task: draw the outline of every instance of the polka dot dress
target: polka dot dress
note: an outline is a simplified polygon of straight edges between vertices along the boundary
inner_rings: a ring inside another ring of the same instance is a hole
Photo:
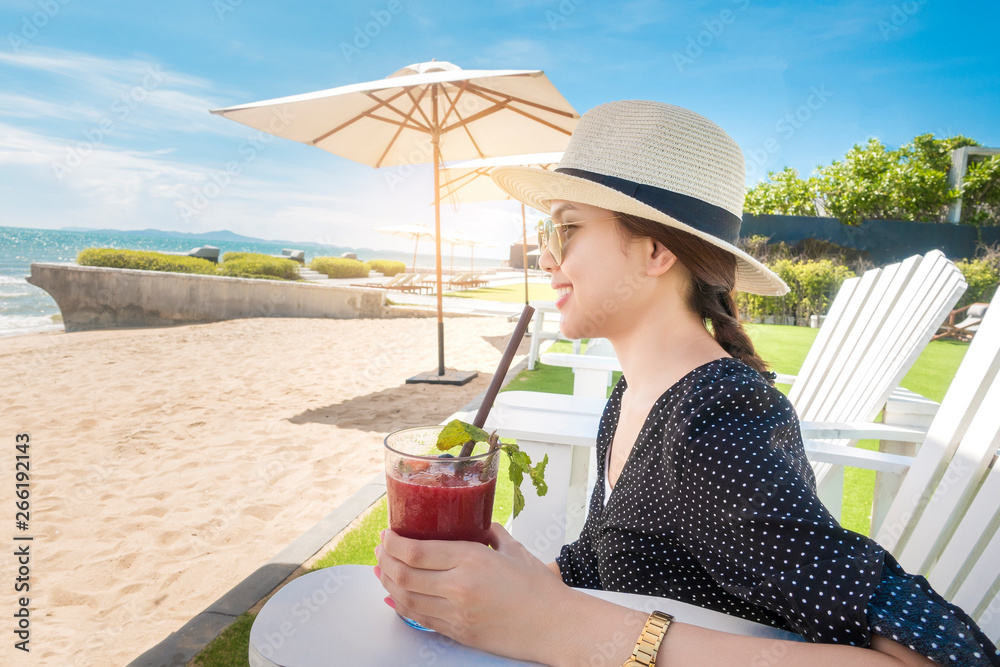
[[[797,417],[787,399],[744,363],[726,357],[698,367],[665,392],[653,406],[610,497],[605,498],[604,473],[597,479],[581,539],[563,548],[557,560],[565,582],[572,586],[668,597],[796,632],[809,641],[869,646],[871,633],[896,640],[942,664],[1000,664],[1000,654],[963,611],[940,598],[922,577],[909,576],[876,542],[841,527],[816,497],[814,476],[804,453]],[[627,383],[623,377],[610,398],[597,435],[597,461],[606,461]]]

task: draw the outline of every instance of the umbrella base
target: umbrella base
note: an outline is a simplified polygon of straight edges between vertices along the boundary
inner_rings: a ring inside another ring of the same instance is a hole
[[[405,384],[412,384],[421,383],[451,385],[459,386],[464,385],[478,376],[478,372],[474,371],[468,371],[446,370],[444,374],[440,375],[435,371],[419,374],[407,379]]]

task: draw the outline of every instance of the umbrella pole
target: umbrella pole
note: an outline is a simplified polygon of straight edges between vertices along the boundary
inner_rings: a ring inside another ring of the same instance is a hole
[[[437,298],[438,344],[438,375],[442,377],[445,373],[444,350],[443,303],[443,295],[441,249],[440,202],[440,193],[439,189],[440,179],[440,155],[439,138],[437,134],[432,133],[434,170],[435,218],[436,276]],[[435,100],[435,113],[436,111],[436,98]]]
[[[432,128],[430,136],[433,149],[435,228],[435,255],[437,299],[438,341],[438,369],[436,374],[426,373],[406,379],[406,383],[431,383],[455,385],[464,385],[479,375],[477,371],[457,371],[445,372],[444,357],[443,293],[440,209],[440,178],[441,156],[439,142],[438,86],[434,85],[431,90],[432,108]]]
[[[417,250],[419,242],[419,235],[418,235],[415,241],[415,246],[413,264],[413,273],[416,274],[416,268]]]
[[[522,245],[524,278],[525,294],[525,305],[529,303],[528,270],[527,242],[526,223],[525,207],[524,203],[521,203],[523,241]]]

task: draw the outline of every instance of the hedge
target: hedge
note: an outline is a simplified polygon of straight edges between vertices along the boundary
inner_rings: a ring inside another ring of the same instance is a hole
[[[825,315],[832,301],[845,280],[856,275],[849,268],[828,259],[799,261],[788,259],[778,259],[768,266],[789,285],[789,293],[780,297],[770,297],[738,292],[736,298],[742,317],[749,321],[808,325],[812,314]]]
[[[405,263],[400,261],[375,259],[367,262],[371,270],[381,273],[388,278],[404,272],[406,268]]]
[[[370,270],[369,265],[358,260],[332,257],[314,257],[310,263],[310,269],[325,274],[330,278],[361,278],[368,277]]]
[[[298,263],[293,260],[280,258],[258,253],[239,253],[233,252],[224,254],[222,264],[218,272],[222,275],[231,277],[266,278],[288,280],[299,280]]]
[[[960,308],[975,303],[985,303],[990,301],[995,294],[1000,283],[1000,262],[987,258],[979,258],[968,260],[963,260],[956,262],[956,266],[960,269],[968,285],[967,289],[955,307]]]
[[[216,275],[216,265],[207,259],[166,254],[148,251],[102,248],[88,248],[79,252],[76,262],[82,266],[88,266],[200,274]]]

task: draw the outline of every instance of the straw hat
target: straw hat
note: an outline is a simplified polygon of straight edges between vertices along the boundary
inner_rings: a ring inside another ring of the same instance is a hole
[[[785,283],[765,266],[737,248],[745,193],[744,158],[738,145],[716,124],[693,112],[672,105],[648,101],[620,101],[599,105],[582,116],[555,171],[529,167],[496,167],[491,174],[495,182],[511,196],[547,214],[552,200],[567,200],[653,220],[689,233],[733,254],[737,258],[736,289],[763,295],[783,295],[789,290]]]

